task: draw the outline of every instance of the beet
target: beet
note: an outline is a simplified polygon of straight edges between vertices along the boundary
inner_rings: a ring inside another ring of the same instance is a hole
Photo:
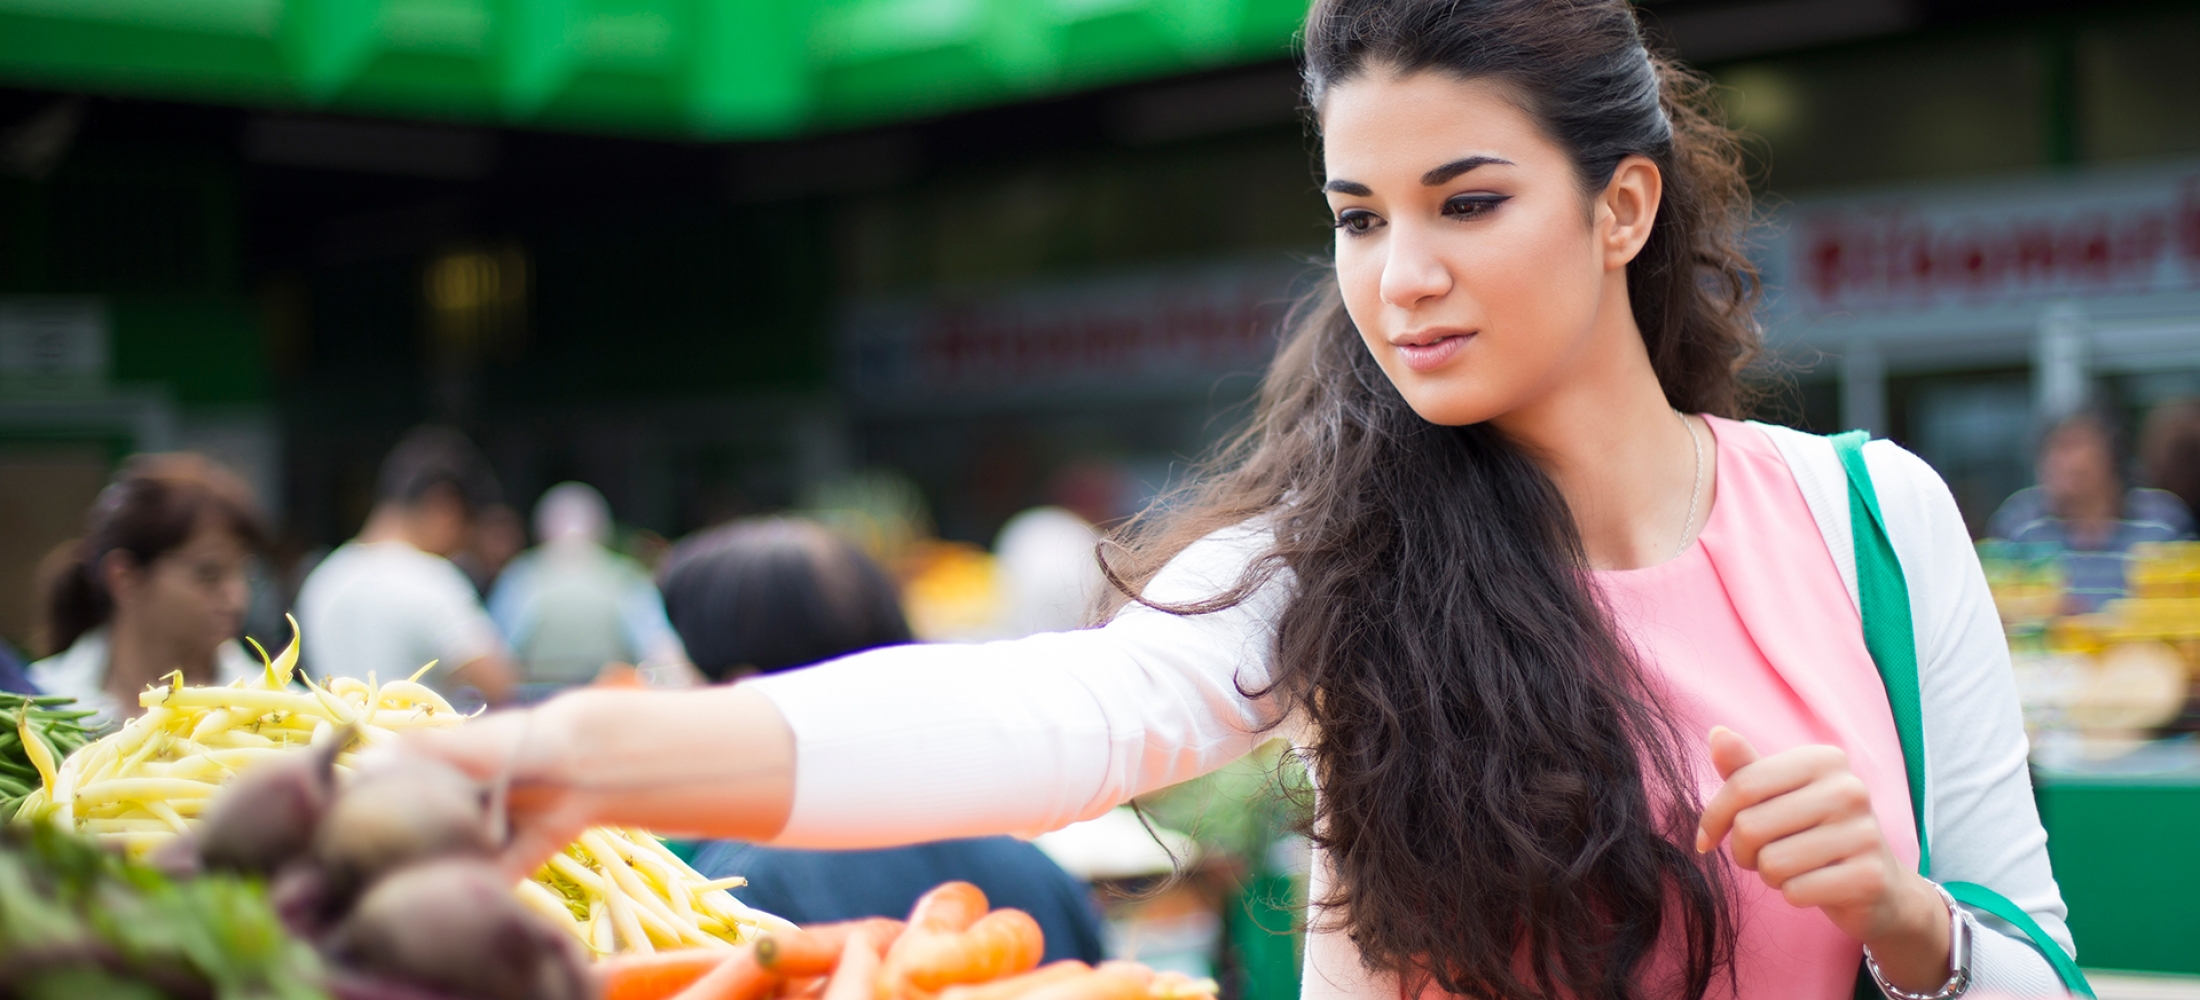
[[[313,843],[313,857],[327,877],[332,894],[337,900],[348,900],[386,874],[409,864],[449,856],[486,859],[498,846],[489,829],[485,789],[458,770],[440,762],[410,757],[388,759],[359,772],[346,784],[325,814]]]
[[[334,786],[333,759],[352,739],[348,732],[322,742],[306,753],[291,755],[247,768],[211,803],[196,834],[198,860],[207,868],[267,876],[307,853],[313,843],[317,827],[330,802]]]
[[[596,988],[576,941],[526,909],[513,894],[509,878],[488,861],[445,859],[411,865],[386,875],[368,890],[323,944],[330,961],[357,974],[380,977],[467,1000],[589,1000]]]

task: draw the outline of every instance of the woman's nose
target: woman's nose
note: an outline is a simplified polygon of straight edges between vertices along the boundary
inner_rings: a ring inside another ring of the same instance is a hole
[[[1404,225],[1393,229],[1382,274],[1379,292],[1384,304],[1409,310],[1427,299],[1438,298],[1451,291],[1452,280],[1448,269],[1424,236]]]

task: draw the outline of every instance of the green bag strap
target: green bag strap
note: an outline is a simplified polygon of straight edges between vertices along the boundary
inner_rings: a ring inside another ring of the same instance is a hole
[[[1894,551],[1862,451],[1870,435],[1859,429],[1830,438],[1846,473],[1860,612],[1866,646],[1882,677],[1903,754],[1919,848],[1919,873],[1930,878],[1930,857],[1925,817],[1926,783],[1920,678],[1906,578]],[[2086,998],[2095,995],[2075,961],[2021,908],[1990,888],[1973,883],[1951,882],[1942,885],[1956,901],[2003,919],[2023,932],[2050,963],[2067,989]],[[1866,975],[1856,988],[1859,998],[1877,993]]]
[[[1902,749],[1919,850],[1919,874],[1930,877],[1930,854],[1925,813],[1926,781],[1921,692],[1907,584],[1889,537],[1862,451],[1869,432],[1853,431],[1831,438],[1846,472],[1859,602],[1866,646],[1882,677]]]
[[[2056,944],[2027,912],[2000,894],[1982,885],[1965,882],[1949,882],[1942,885],[1958,902],[1986,912],[2011,924],[2024,932],[2049,961],[2066,987],[2075,993],[2088,997],[2095,996],[2082,971],[2068,954]]]

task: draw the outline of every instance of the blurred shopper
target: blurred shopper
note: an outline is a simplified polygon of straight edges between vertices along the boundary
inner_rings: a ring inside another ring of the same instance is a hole
[[[31,682],[27,673],[27,666],[12,645],[0,638],[0,691],[21,694],[35,694],[39,691]]]
[[[792,519],[768,519],[733,524],[683,541],[671,551],[660,575],[665,603],[694,664],[713,681],[792,668],[872,648],[911,641],[888,574],[853,545],[816,523]],[[1099,916],[1088,889],[1031,844],[1008,837],[986,837],[877,850],[831,851],[780,849],[727,841],[706,843],[696,857],[696,868],[711,877],[743,875],[750,883],[734,893],[748,903],[800,923],[905,915],[921,893],[947,880],[965,880],[977,884],[994,904],[1030,912],[1043,929],[1048,959],[1104,959]]]
[[[70,696],[101,713],[100,721],[117,721],[139,715],[138,692],[176,670],[191,684],[225,683],[257,673],[261,665],[236,642],[248,601],[247,562],[264,545],[265,533],[251,492],[241,479],[198,454],[163,454],[133,457],[99,495],[87,517],[86,533],[46,585],[43,642],[57,652],[29,666],[30,680],[44,693]]]
[[[2141,433],[2140,454],[2144,480],[2147,484],[2177,496],[2196,520],[2200,520],[2200,399],[2188,399],[2161,405],[2149,414]]]
[[[499,503],[487,506],[476,513],[467,545],[449,558],[468,576],[482,600],[487,600],[505,569],[527,546],[527,534],[521,517],[510,505]]]
[[[1085,625],[1105,584],[1094,549],[1102,536],[1091,523],[1066,508],[1048,505],[1023,511],[1006,522],[995,542],[995,552],[1003,600],[1002,635],[1007,638],[1075,629]]]
[[[2038,485],[2014,493],[1993,516],[1988,529],[1991,536],[2012,542],[2053,545],[2062,551],[2069,609],[2088,612],[2125,592],[2125,555],[2134,544],[2192,538],[2193,523],[2189,509],[2176,495],[2158,489],[2126,488],[2119,466],[2117,442],[2113,426],[2103,415],[2087,412],[2068,417],[2051,428],[2043,438],[2037,462]]]
[[[492,705],[508,698],[517,677],[497,629],[484,610],[468,577],[447,558],[468,543],[475,513],[498,501],[497,484],[485,460],[464,436],[450,429],[429,427],[411,432],[385,459],[378,482],[377,501],[358,537],[332,552],[307,576],[297,604],[313,670],[324,675],[387,679],[407,677],[432,660],[441,664],[429,679],[446,693],[470,686]]]
[[[590,682],[607,663],[636,664],[647,672],[679,668],[687,660],[653,582],[638,563],[606,548],[612,526],[608,504],[597,490],[583,483],[566,482],[549,489],[535,508],[535,529],[540,545],[512,560],[499,577],[489,602],[489,612],[509,643],[526,683],[567,685]]]

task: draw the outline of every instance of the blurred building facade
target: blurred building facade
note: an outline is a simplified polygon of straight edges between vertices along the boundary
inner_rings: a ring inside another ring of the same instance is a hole
[[[1302,5],[1278,0],[1125,0],[1121,3],[627,0],[533,6],[465,0],[260,0],[193,5],[115,1],[94,8],[0,4],[0,505],[0,636],[26,634],[29,566],[64,537],[118,455],[148,448],[201,447],[248,473],[300,551],[347,537],[365,515],[380,454],[415,422],[449,421],[477,436],[519,501],[568,478],[600,487],[621,523],[671,536],[738,514],[788,507],[857,469],[893,468],[920,486],[945,537],[983,542],[1073,462],[1108,460],[1149,495],[1241,416],[1285,304],[1322,255],[1329,235],[1287,48]],[[2026,477],[2037,415],[2087,397],[2130,409],[2200,391],[2200,86],[2183,64],[2200,46],[2200,14],[2190,4],[1957,0],[1662,0],[1644,10],[1677,51],[1720,77],[1733,119],[1749,131],[1767,209],[1768,330],[1780,364],[1772,415],[1821,429],[1867,425],[1916,447],[1948,475],[1976,520]]]

